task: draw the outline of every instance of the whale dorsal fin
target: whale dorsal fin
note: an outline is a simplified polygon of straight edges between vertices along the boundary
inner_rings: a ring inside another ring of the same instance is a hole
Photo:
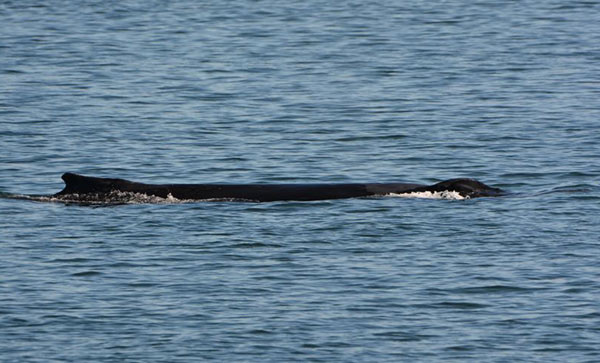
[[[65,188],[55,195],[76,194],[99,193],[111,192],[110,191],[119,189],[120,185],[129,181],[121,179],[115,179],[90,177],[68,172],[63,174],[61,178],[65,183]]]

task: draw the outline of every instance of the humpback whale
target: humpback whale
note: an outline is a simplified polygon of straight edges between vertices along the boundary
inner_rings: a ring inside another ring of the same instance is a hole
[[[284,201],[310,201],[349,198],[382,196],[386,195],[425,192],[455,192],[466,198],[500,196],[505,192],[501,189],[492,187],[473,179],[463,178],[446,180],[432,185],[399,183],[358,183],[292,184],[148,184],[130,181],[124,179],[92,177],[68,172],[61,176],[66,185],[63,190],[55,194],[54,197],[86,201],[93,200],[100,201],[114,193],[136,193],[163,198],[173,197],[182,200],[235,200],[261,202]]]

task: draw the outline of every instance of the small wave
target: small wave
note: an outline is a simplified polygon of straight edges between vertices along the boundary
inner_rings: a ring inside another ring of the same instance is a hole
[[[546,193],[548,194],[553,193],[588,193],[600,190],[599,186],[587,184],[578,184],[576,185],[569,185],[556,187]]]
[[[392,193],[385,195],[390,197],[411,198],[434,199],[461,200],[470,199],[470,196],[463,196],[459,193],[455,191],[444,191],[434,192],[426,191],[424,192],[397,193]]]

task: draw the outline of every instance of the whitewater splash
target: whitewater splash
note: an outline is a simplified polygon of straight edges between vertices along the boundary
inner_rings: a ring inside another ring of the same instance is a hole
[[[95,194],[96,193],[80,194],[75,193],[57,196],[32,196],[22,195],[17,199],[24,199],[41,202],[49,202],[84,205],[111,205],[134,204],[179,204],[193,202],[193,200],[182,200],[174,197],[170,194],[165,198],[140,193],[115,191],[109,193]]]
[[[115,191],[105,194],[70,194],[58,196],[40,197],[35,199],[41,201],[81,204],[102,205],[137,204],[178,204],[200,202],[257,202],[255,201],[246,199],[224,198],[213,198],[201,200],[183,199],[179,199],[174,197],[169,193],[166,198],[140,193]],[[434,192],[426,191],[424,192],[415,192],[398,194],[394,193],[386,194],[385,197],[414,198],[423,199],[467,200],[471,198],[467,196],[461,196],[457,191],[446,191]]]
[[[407,198],[435,199],[458,200],[465,200],[471,198],[468,196],[463,196],[459,193],[455,191],[451,191],[445,190],[447,191],[432,192],[428,191],[422,192],[400,193],[401,194],[391,193],[386,195],[392,197]]]

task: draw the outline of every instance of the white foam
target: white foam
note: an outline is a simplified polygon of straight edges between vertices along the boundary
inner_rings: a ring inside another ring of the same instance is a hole
[[[86,205],[105,205],[128,204],[177,204],[203,202],[256,202],[251,200],[231,198],[209,198],[202,200],[179,199],[175,197],[170,193],[164,198],[156,196],[139,193],[116,191],[108,193],[96,194],[71,194],[55,196],[35,196],[23,195],[13,196],[13,198],[20,199],[26,199],[41,202],[51,202]],[[386,197],[433,199],[460,200],[470,199],[470,196],[463,196],[459,193],[455,191],[448,191],[434,192],[426,191],[424,192],[398,193],[391,193],[386,195]]]
[[[164,198],[156,196],[139,193],[115,191],[105,194],[76,194],[78,193],[57,196],[41,197],[35,198],[36,201],[51,202],[72,203],[77,204],[100,205],[123,204],[144,204],[148,203],[155,204],[178,204],[192,202],[189,200],[183,200],[173,197],[170,193]]]
[[[410,198],[435,199],[459,200],[463,200],[471,198],[468,196],[463,196],[459,193],[455,191],[451,191],[445,190],[447,191],[433,192],[428,191],[422,192],[400,193],[391,193],[387,195],[391,197]]]
[[[56,196],[36,196],[27,199],[43,202],[54,202],[70,204],[89,205],[100,205],[137,204],[181,204],[186,203],[209,202],[247,201],[252,201],[248,200],[231,198],[209,198],[200,200],[192,199],[179,199],[175,197],[170,193],[165,197],[162,197],[140,193],[116,191],[108,193],[94,194],[96,193],[80,194],[76,193]]]

